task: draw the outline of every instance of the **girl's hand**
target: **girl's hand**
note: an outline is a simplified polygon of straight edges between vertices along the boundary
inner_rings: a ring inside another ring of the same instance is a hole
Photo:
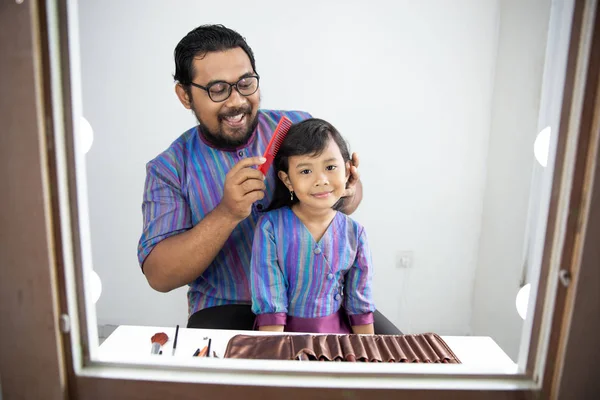
[[[374,334],[374,326],[371,322],[371,324],[361,325],[356,325],[351,327],[354,334]]]
[[[283,332],[284,330],[284,326],[282,325],[266,325],[264,326],[260,326],[258,330],[260,331],[264,331]]]

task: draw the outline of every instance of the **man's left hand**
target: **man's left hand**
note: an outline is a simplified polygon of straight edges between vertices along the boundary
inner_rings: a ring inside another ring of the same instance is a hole
[[[351,161],[350,172],[350,176],[347,182],[345,191],[343,197],[353,197],[356,192],[356,185],[360,178],[360,174],[358,171],[359,162],[359,158],[357,154],[353,152]]]

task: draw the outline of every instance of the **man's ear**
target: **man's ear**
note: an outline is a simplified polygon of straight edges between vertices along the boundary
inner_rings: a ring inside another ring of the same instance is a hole
[[[279,179],[283,182],[288,189],[288,190],[293,191],[293,187],[289,178],[289,176],[286,172],[282,171],[279,171],[278,174]]]
[[[175,91],[177,96],[182,104],[186,109],[191,109],[191,100],[187,92],[183,86],[179,83],[176,83],[175,87]]]

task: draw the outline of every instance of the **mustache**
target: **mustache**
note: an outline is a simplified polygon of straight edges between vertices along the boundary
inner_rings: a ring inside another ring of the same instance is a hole
[[[242,106],[244,107],[239,107],[234,109],[230,109],[225,112],[219,114],[219,118],[221,119],[241,114],[251,114],[252,108],[249,106]]]

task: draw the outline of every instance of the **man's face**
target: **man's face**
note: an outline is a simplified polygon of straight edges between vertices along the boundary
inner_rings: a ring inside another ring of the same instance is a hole
[[[194,112],[200,124],[202,132],[212,143],[221,147],[237,147],[246,143],[250,137],[257,124],[257,114],[259,106],[260,90],[249,96],[243,96],[233,87],[231,93],[227,100],[220,102],[213,102],[205,90],[190,85],[191,96],[187,95],[181,86],[177,84],[176,91],[183,105]],[[230,83],[236,83],[243,77],[254,74],[249,58],[240,47],[220,52],[209,52],[202,58],[195,58],[193,62],[194,77],[193,82],[205,87],[216,81],[222,81]]]

